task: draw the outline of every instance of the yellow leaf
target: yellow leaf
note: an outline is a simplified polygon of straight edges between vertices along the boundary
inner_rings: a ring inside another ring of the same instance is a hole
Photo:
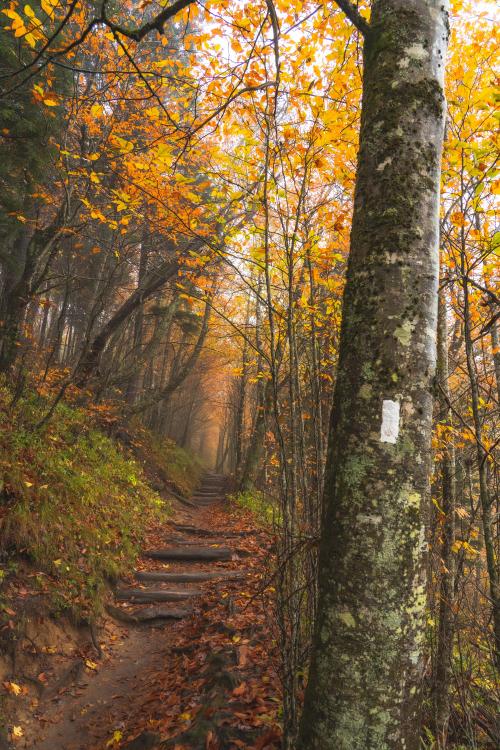
[[[191,717],[191,714],[187,712],[180,714],[179,718],[184,721],[190,721]]]
[[[463,213],[459,211],[457,211],[450,215],[450,220],[454,225],[459,226],[464,226],[465,224],[465,218]]]
[[[112,737],[107,741],[106,746],[107,747],[111,747],[114,745],[118,744],[121,740],[123,736],[122,732],[118,730],[115,730]]]
[[[4,682],[3,684],[7,691],[17,696],[21,694],[22,690],[21,686],[13,682]]]
[[[22,20],[18,14],[14,11],[11,9],[3,9],[1,12],[7,16],[9,18],[15,21],[20,21],[22,25]]]
[[[24,733],[23,729],[19,726],[13,726],[12,730],[11,735],[13,739],[18,739],[22,737],[23,737]]]
[[[56,6],[57,4],[57,0],[41,0],[41,6],[44,12],[50,17],[51,17],[54,11],[55,4]]]
[[[29,482],[30,481],[25,481],[24,483],[27,488],[28,486],[28,488],[33,486],[33,483]]]
[[[88,659],[84,661],[86,662],[85,663],[86,667],[92,670],[96,670],[98,665],[94,662]]]
[[[128,153],[134,149],[134,144],[116,135],[112,134],[110,137],[110,141],[114,147],[120,148],[119,149],[122,154]]]
[[[52,98],[47,98],[43,100],[43,101],[45,105],[50,107],[57,106],[58,106],[59,102],[56,99]]]

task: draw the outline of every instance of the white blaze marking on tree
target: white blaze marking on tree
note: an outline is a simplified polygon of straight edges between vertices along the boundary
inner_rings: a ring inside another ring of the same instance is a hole
[[[400,405],[400,401],[387,400],[383,400],[382,409],[382,419],[380,441],[383,442],[396,444],[399,433]]]

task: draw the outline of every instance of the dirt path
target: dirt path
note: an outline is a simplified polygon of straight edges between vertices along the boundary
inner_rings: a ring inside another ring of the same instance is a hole
[[[273,748],[278,732],[266,705],[266,720],[261,720],[251,709],[251,702],[257,699],[257,692],[246,685],[240,672],[249,666],[250,639],[234,634],[248,627],[252,630],[256,622],[241,620],[241,629],[236,623],[250,594],[237,591],[260,578],[263,551],[261,534],[238,519],[237,526],[224,502],[223,477],[208,475],[189,506],[177,506],[173,520],[156,532],[154,546],[145,550],[134,579],[119,586],[115,604],[110,609],[114,618],[107,621],[99,639],[103,649],[103,658],[92,662],[77,681],[50,698],[42,699],[26,726],[24,740],[16,746],[32,750],[101,750],[126,748],[133,737],[140,735],[129,750],[170,747],[170,738],[180,736],[183,743],[175,746],[185,748],[223,748],[254,747],[240,737],[264,736],[264,747]],[[227,689],[236,693],[232,700],[240,711],[233,719],[236,725],[230,739],[227,731],[228,717],[217,718],[217,710],[206,707],[213,701],[219,706],[218,693]],[[276,702],[270,677],[262,677],[269,700]],[[249,713],[248,727],[242,728],[242,708],[240,704],[243,698]],[[215,667],[209,665],[216,649],[221,656]],[[264,619],[259,608],[258,623]]]

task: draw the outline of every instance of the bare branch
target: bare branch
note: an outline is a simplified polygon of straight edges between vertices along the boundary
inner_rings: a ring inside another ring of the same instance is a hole
[[[355,27],[366,37],[370,30],[370,25],[361,15],[355,5],[349,0],[334,0]]]
[[[198,0],[177,0],[173,4],[168,6],[150,21],[136,29],[128,29],[113,22],[106,17],[105,13],[104,2],[101,13],[101,19],[112,31],[139,42],[152,31],[156,30],[159,34],[163,34],[163,28],[166,22],[171,18],[190,5]]]

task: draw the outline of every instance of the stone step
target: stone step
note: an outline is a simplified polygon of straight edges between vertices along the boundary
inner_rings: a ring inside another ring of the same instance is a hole
[[[164,605],[160,605],[129,611],[122,610],[121,608],[108,605],[106,607],[107,612],[115,619],[128,624],[133,624],[152,623],[156,621],[167,620],[178,620],[186,618],[192,614],[192,610],[187,608],[171,608]]]

